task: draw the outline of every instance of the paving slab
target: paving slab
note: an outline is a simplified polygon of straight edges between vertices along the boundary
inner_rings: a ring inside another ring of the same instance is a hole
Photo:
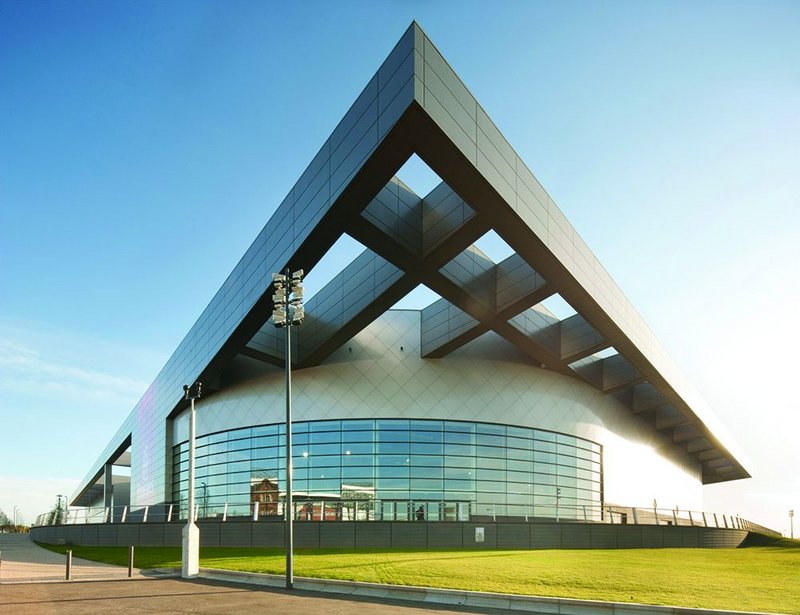
[[[258,613],[281,614],[370,615],[461,615],[480,613],[496,615],[506,611],[464,609],[445,606],[417,605],[389,600],[373,601],[348,596],[330,595],[294,590],[247,587],[203,580],[159,579],[153,578],[104,581],[81,581],[77,582],[12,584],[0,586],[0,615],[51,615],[68,613],[95,615],[135,613],[139,615],[202,614],[221,614]]]
[[[43,548],[32,541],[29,534],[16,534],[0,533],[0,584],[57,581],[65,580],[66,572],[66,556]],[[72,565],[72,576],[74,580],[127,578],[127,567],[123,567],[73,558]],[[139,578],[143,575],[142,571],[134,569],[133,574]]]

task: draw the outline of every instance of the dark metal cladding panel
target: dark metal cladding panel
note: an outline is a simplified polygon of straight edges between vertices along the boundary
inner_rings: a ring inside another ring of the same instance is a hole
[[[441,299],[423,310],[421,318],[421,339],[422,343],[421,354],[425,356],[434,353],[439,349],[464,334],[480,325],[478,321],[444,299]]]
[[[533,341],[547,350],[548,353],[560,357],[560,337],[558,329],[558,319],[545,310],[535,307],[523,312],[509,320],[509,324],[523,333]]]
[[[547,284],[546,280],[518,255],[514,254],[497,265],[497,308],[500,310],[541,289]]]
[[[475,216],[475,212],[448,186],[443,181],[422,200],[423,230],[423,247],[426,253],[430,251],[470,219]]]
[[[415,254],[419,254],[421,250],[422,212],[422,199],[414,194],[404,183],[396,178],[381,190],[374,200],[369,203],[361,215],[371,223],[400,243],[408,250]]]
[[[599,332],[579,313],[565,319],[560,322],[561,347],[561,356],[565,359],[575,356],[588,349],[593,349],[607,341],[605,337]]]
[[[603,388],[607,390],[630,383],[640,378],[641,374],[626,358],[621,355],[615,355],[602,359],[603,377]]]
[[[459,254],[439,271],[448,279],[456,284],[488,308],[494,310],[496,287],[495,264],[474,245]]]
[[[307,318],[299,332],[301,357],[305,357],[316,350],[376,301],[396,282],[403,276],[403,272],[398,269],[370,250],[365,250],[306,304]]]

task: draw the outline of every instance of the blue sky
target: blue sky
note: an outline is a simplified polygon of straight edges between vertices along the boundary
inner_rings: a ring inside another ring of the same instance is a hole
[[[788,526],[787,509],[800,508],[799,401],[794,387],[800,293],[800,4],[793,2],[100,2],[4,2],[0,9],[0,510],[20,506],[29,521],[77,483],[412,19],[417,19],[749,455],[755,479],[706,489],[707,509],[741,514],[783,530]],[[425,185],[424,173],[411,170],[405,178],[415,187]]]

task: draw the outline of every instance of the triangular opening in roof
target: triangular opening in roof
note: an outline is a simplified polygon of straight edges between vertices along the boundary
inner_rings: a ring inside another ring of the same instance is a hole
[[[515,253],[513,249],[493,230],[490,230],[475,242],[475,246],[479,249],[496,264],[501,262]]]
[[[324,288],[365,250],[364,246],[350,236],[343,234],[328,250],[311,271],[306,272],[303,283],[304,289],[304,298],[303,302],[307,311],[311,308],[312,313],[314,304],[321,298],[316,296]],[[284,353],[283,338],[284,334],[276,328],[270,318],[256,333],[246,346],[250,351],[261,353],[261,357],[269,362],[282,360]]]
[[[413,153],[403,166],[397,171],[396,176],[420,197],[424,197],[443,181],[439,177],[424,161]]]
[[[556,293],[546,299],[539,304],[547,310],[554,316],[560,320],[563,320],[578,313],[560,294]]]
[[[441,298],[439,295],[421,283],[389,309],[398,310],[404,309],[409,310],[422,310],[435,302]]]
[[[604,349],[597,352],[592,355],[594,358],[601,359],[607,358],[614,355],[618,354],[617,350],[614,346],[610,346]]]
[[[316,265],[306,275],[304,279],[304,302],[307,302],[339,274],[360,254],[366,249],[361,243],[346,234],[342,234],[339,238],[329,249]]]

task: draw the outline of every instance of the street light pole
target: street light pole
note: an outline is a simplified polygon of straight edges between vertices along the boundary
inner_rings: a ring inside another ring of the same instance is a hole
[[[794,537],[793,532],[793,523],[794,511],[792,508],[790,511],[789,509],[790,527],[790,536],[793,540]]]
[[[195,522],[195,449],[196,425],[195,400],[201,397],[202,384],[196,381],[192,386],[184,385],[184,398],[190,402],[189,449],[188,511],[187,523],[182,532],[182,578],[188,578],[196,577],[199,572],[199,529]]]
[[[274,326],[286,328],[285,349],[286,430],[286,492],[284,509],[285,519],[286,568],[286,589],[293,589],[293,529],[292,454],[291,359],[291,327],[300,325],[304,317],[302,280],[304,273],[302,269],[291,273],[288,267],[283,274],[273,273],[273,283],[274,293],[272,298],[274,308],[272,316]]]

